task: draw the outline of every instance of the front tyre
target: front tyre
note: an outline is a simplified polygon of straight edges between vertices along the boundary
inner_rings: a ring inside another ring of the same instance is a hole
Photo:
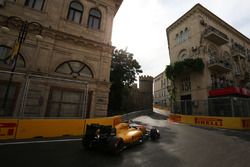
[[[154,128],[153,127],[150,131],[150,136],[151,140],[156,140],[160,138],[160,135],[159,130],[158,130]]]

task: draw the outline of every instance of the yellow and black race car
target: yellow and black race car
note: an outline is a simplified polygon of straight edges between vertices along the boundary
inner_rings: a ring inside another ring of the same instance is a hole
[[[87,149],[100,148],[111,152],[117,154],[119,153],[128,146],[140,143],[142,143],[146,140],[150,138],[151,140],[155,140],[159,139],[160,135],[159,130],[154,128],[149,129],[145,126],[133,123],[132,124],[126,123],[120,123],[115,126],[115,128],[112,128],[112,126],[108,126],[96,124],[87,125],[86,133],[83,137],[82,142],[83,146]]]

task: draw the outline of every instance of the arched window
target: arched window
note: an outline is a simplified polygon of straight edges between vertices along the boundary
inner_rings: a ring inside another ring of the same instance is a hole
[[[38,10],[42,10],[44,5],[44,0],[26,0],[25,2],[25,6],[27,6],[31,8],[37,9]]]
[[[187,40],[188,38],[188,34],[189,36],[188,32],[188,28],[186,27],[184,31],[184,40]]]
[[[77,23],[81,23],[81,21],[83,13],[83,6],[80,2],[72,1],[70,4],[68,14],[67,19],[73,21]]]
[[[12,51],[11,47],[6,46],[4,45],[0,45],[0,65],[5,65],[12,66],[9,64],[11,56],[11,51]],[[25,61],[22,55],[19,52],[18,57],[16,67],[23,68],[25,68]]]
[[[182,30],[180,33],[180,43],[182,43],[184,39],[183,36],[184,38],[184,34]]]
[[[178,57],[179,61],[182,61],[188,58],[187,50],[185,49],[184,49],[181,51],[180,52]]]
[[[94,29],[100,29],[101,21],[101,16],[102,18],[101,13],[98,9],[94,8],[91,8],[93,9],[90,9],[88,21],[88,27]]]
[[[79,61],[68,61],[66,62],[65,62],[60,65],[56,68],[55,72],[68,75],[72,75],[74,77],[81,76],[91,78],[93,78],[93,74],[90,68],[85,64]]]
[[[179,44],[179,34],[176,34],[176,39],[175,37],[176,43],[177,44]]]

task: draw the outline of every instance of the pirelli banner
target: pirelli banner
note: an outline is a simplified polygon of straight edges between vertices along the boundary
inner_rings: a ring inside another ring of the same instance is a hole
[[[223,117],[205,116],[192,116],[175,114],[171,114],[169,118],[172,121],[176,122],[189,124],[199,126],[203,126],[220,128],[233,129],[250,129],[250,117]]]
[[[108,117],[88,119],[1,119],[0,117],[0,141],[2,140],[17,139],[30,139],[40,137],[52,137],[73,136],[80,136],[84,134],[85,133],[86,125],[94,123],[97,124],[114,126],[120,122],[121,122],[121,116],[114,116],[112,117]]]

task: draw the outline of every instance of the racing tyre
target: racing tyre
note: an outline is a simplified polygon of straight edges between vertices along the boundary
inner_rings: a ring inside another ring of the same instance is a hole
[[[111,138],[109,142],[109,150],[111,153],[118,154],[122,151],[124,147],[124,143],[122,139],[123,138],[118,138],[114,136],[114,137]]]
[[[150,130],[150,136],[151,140],[156,140],[160,138],[160,134],[158,130],[154,128]]]
[[[85,149],[88,150],[92,150],[93,148],[93,143],[90,141],[83,138],[82,140],[82,144]]]

